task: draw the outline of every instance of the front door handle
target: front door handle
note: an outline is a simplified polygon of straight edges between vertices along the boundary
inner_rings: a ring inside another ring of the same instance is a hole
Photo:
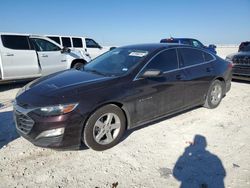
[[[48,55],[44,54],[40,55],[43,57],[48,57]]]
[[[7,53],[3,55],[7,56],[14,56],[14,54],[10,53]]]

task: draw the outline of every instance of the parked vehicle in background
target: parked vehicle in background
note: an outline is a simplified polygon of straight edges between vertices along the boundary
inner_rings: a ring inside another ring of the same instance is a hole
[[[59,44],[65,47],[67,47],[71,49],[79,50],[80,52],[84,54],[87,52],[88,55],[89,53],[90,58],[93,59],[102,54],[108,51],[114,47],[104,47],[100,45],[94,40],[90,38],[81,37],[77,36],[68,36],[50,35],[45,35],[49,38],[53,40]]]
[[[232,63],[233,63],[233,78],[238,79],[245,80],[249,80],[250,82],[250,41],[246,42],[242,42],[239,47],[238,52],[238,53],[231,54],[226,57],[226,60]]]
[[[126,129],[130,129],[191,108],[202,105],[207,108],[216,108],[231,87],[231,76],[232,64],[205,50],[189,46],[174,44],[159,44],[152,44],[134,45],[117,48],[104,54],[85,65],[83,70],[76,70],[72,69],[48,76],[30,83],[20,90],[16,97],[14,105],[14,111],[17,130],[19,134],[37,146],[48,147],[66,147],[79,146],[83,143],[95,150],[105,150],[118,143]],[[45,92],[40,93],[41,89]]]
[[[177,43],[181,44],[190,45],[196,47],[205,49],[210,51],[215,54],[217,54],[216,49],[215,51],[216,47],[214,44],[210,44],[208,47],[202,44],[199,40],[190,38],[171,38],[173,37],[169,38],[163,39],[159,42],[162,43]]]
[[[90,60],[90,58],[86,56],[72,50],[63,47],[48,38],[43,36],[24,34],[20,34],[0,33],[0,83],[21,80],[32,79],[59,71],[68,69],[73,68],[80,68]]]

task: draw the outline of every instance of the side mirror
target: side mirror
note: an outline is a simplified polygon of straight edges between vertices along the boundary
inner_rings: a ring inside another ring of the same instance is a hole
[[[114,50],[115,49],[117,48],[115,47],[110,47],[110,51]]]
[[[151,78],[158,77],[163,74],[162,73],[160,70],[154,69],[149,69],[147,70],[143,73],[141,77],[144,78]]]
[[[216,45],[212,44],[211,43],[208,47],[208,48],[212,48],[215,49],[216,47]]]
[[[61,53],[70,53],[72,51],[67,47],[63,47],[63,50],[62,48]]]

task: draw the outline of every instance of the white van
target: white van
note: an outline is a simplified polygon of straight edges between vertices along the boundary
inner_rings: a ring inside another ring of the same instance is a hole
[[[81,37],[77,36],[68,36],[50,35],[46,35],[47,37],[61,45],[68,48],[78,50],[82,53],[88,53],[91,59],[93,59],[102,54],[115,47],[105,47],[101,46],[94,40],[90,38]]]
[[[0,33],[0,83],[19,80],[28,79],[34,78],[50,74],[55,72],[72,68],[81,68],[85,64],[90,61],[89,57],[85,55],[63,47],[47,37],[34,35],[23,34]]]

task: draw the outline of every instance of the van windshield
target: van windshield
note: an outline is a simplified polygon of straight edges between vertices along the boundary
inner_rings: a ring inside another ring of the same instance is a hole
[[[104,54],[91,61],[91,62],[84,66],[84,67],[83,71],[92,72],[108,76],[119,76],[123,75],[127,73],[140,63],[140,62],[144,60],[148,54],[148,51],[139,50],[133,49],[121,48],[117,48]]]

